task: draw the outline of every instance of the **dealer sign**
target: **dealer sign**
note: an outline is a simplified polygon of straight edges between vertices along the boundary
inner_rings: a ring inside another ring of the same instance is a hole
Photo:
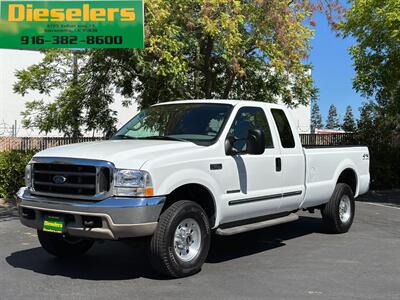
[[[56,0],[52,1],[34,0],[29,1],[7,0],[0,0],[0,48],[22,49],[57,48],[144,48],[144,15],[143,0],[117,0],[105,1],[101,0],[71,1]]]

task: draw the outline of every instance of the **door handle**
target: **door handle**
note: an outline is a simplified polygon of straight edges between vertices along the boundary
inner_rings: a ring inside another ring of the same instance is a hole
[[[282,162],[280,157],[279,157],[275,159],[276,165],[276,172],[281,172],[282,168]]]

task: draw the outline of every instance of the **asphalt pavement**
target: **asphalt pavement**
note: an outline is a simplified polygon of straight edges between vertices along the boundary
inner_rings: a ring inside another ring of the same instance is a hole
[[[113,242],[97,243],[86,256],[73,260],[62,260],[51,257],[40,248],[35,231],[21,225],[12,208],[0,209],[0,299],[396,299],[400,299],[400,207],[376,203],[357,202],[356,217],[350,232],[340,235],[329,234],[321,224],[319,211],[314,214],[301,213],[301,218],[296,222],[229,237],[215,237],[209,257],[201,272],[191,277],[172,280],[161,277],[152,271],[146,257],[146,248],[125,242]]]

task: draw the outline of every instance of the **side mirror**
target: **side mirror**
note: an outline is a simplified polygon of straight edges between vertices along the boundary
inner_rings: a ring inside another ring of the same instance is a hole
[[[266,144],[265,141],[265,136],[263,131],[259,129],[252,129],[248,131],[247,144],[247,153],[249,154],[256,155],[260,155],[264,153]]]
[[[225,151],[226,155],[228,155],[233,156],[238,154],[239,152],[234,146],[235,143],[238,139],[236,137],[232,136],[228,136],[225,141]]]

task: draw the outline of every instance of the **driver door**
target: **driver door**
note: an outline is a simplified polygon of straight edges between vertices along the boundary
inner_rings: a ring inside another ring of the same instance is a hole
[[[225,181],[227,185],[224,197],[224,203],[226,207],[223,219],[224,223],[235,221],[242,219],[244,215],[247,219],[272,214],[276,212],[282,198],[282,179],[279,167],[280,148],[275,136],[272,136],[269,123],[272,124],[272,116],[268,115],[262,107],[242,107],[238,111],[236,116],[232,124],[227,137],[234,136],[238,141],[233,145],[239,152],[239,154],[225,157],[227,170],[225,174],[229,174]],[[249,129],[262,129],[265,135],[266,149],[262,155],[252,155],[246,154],[246,141]]]

